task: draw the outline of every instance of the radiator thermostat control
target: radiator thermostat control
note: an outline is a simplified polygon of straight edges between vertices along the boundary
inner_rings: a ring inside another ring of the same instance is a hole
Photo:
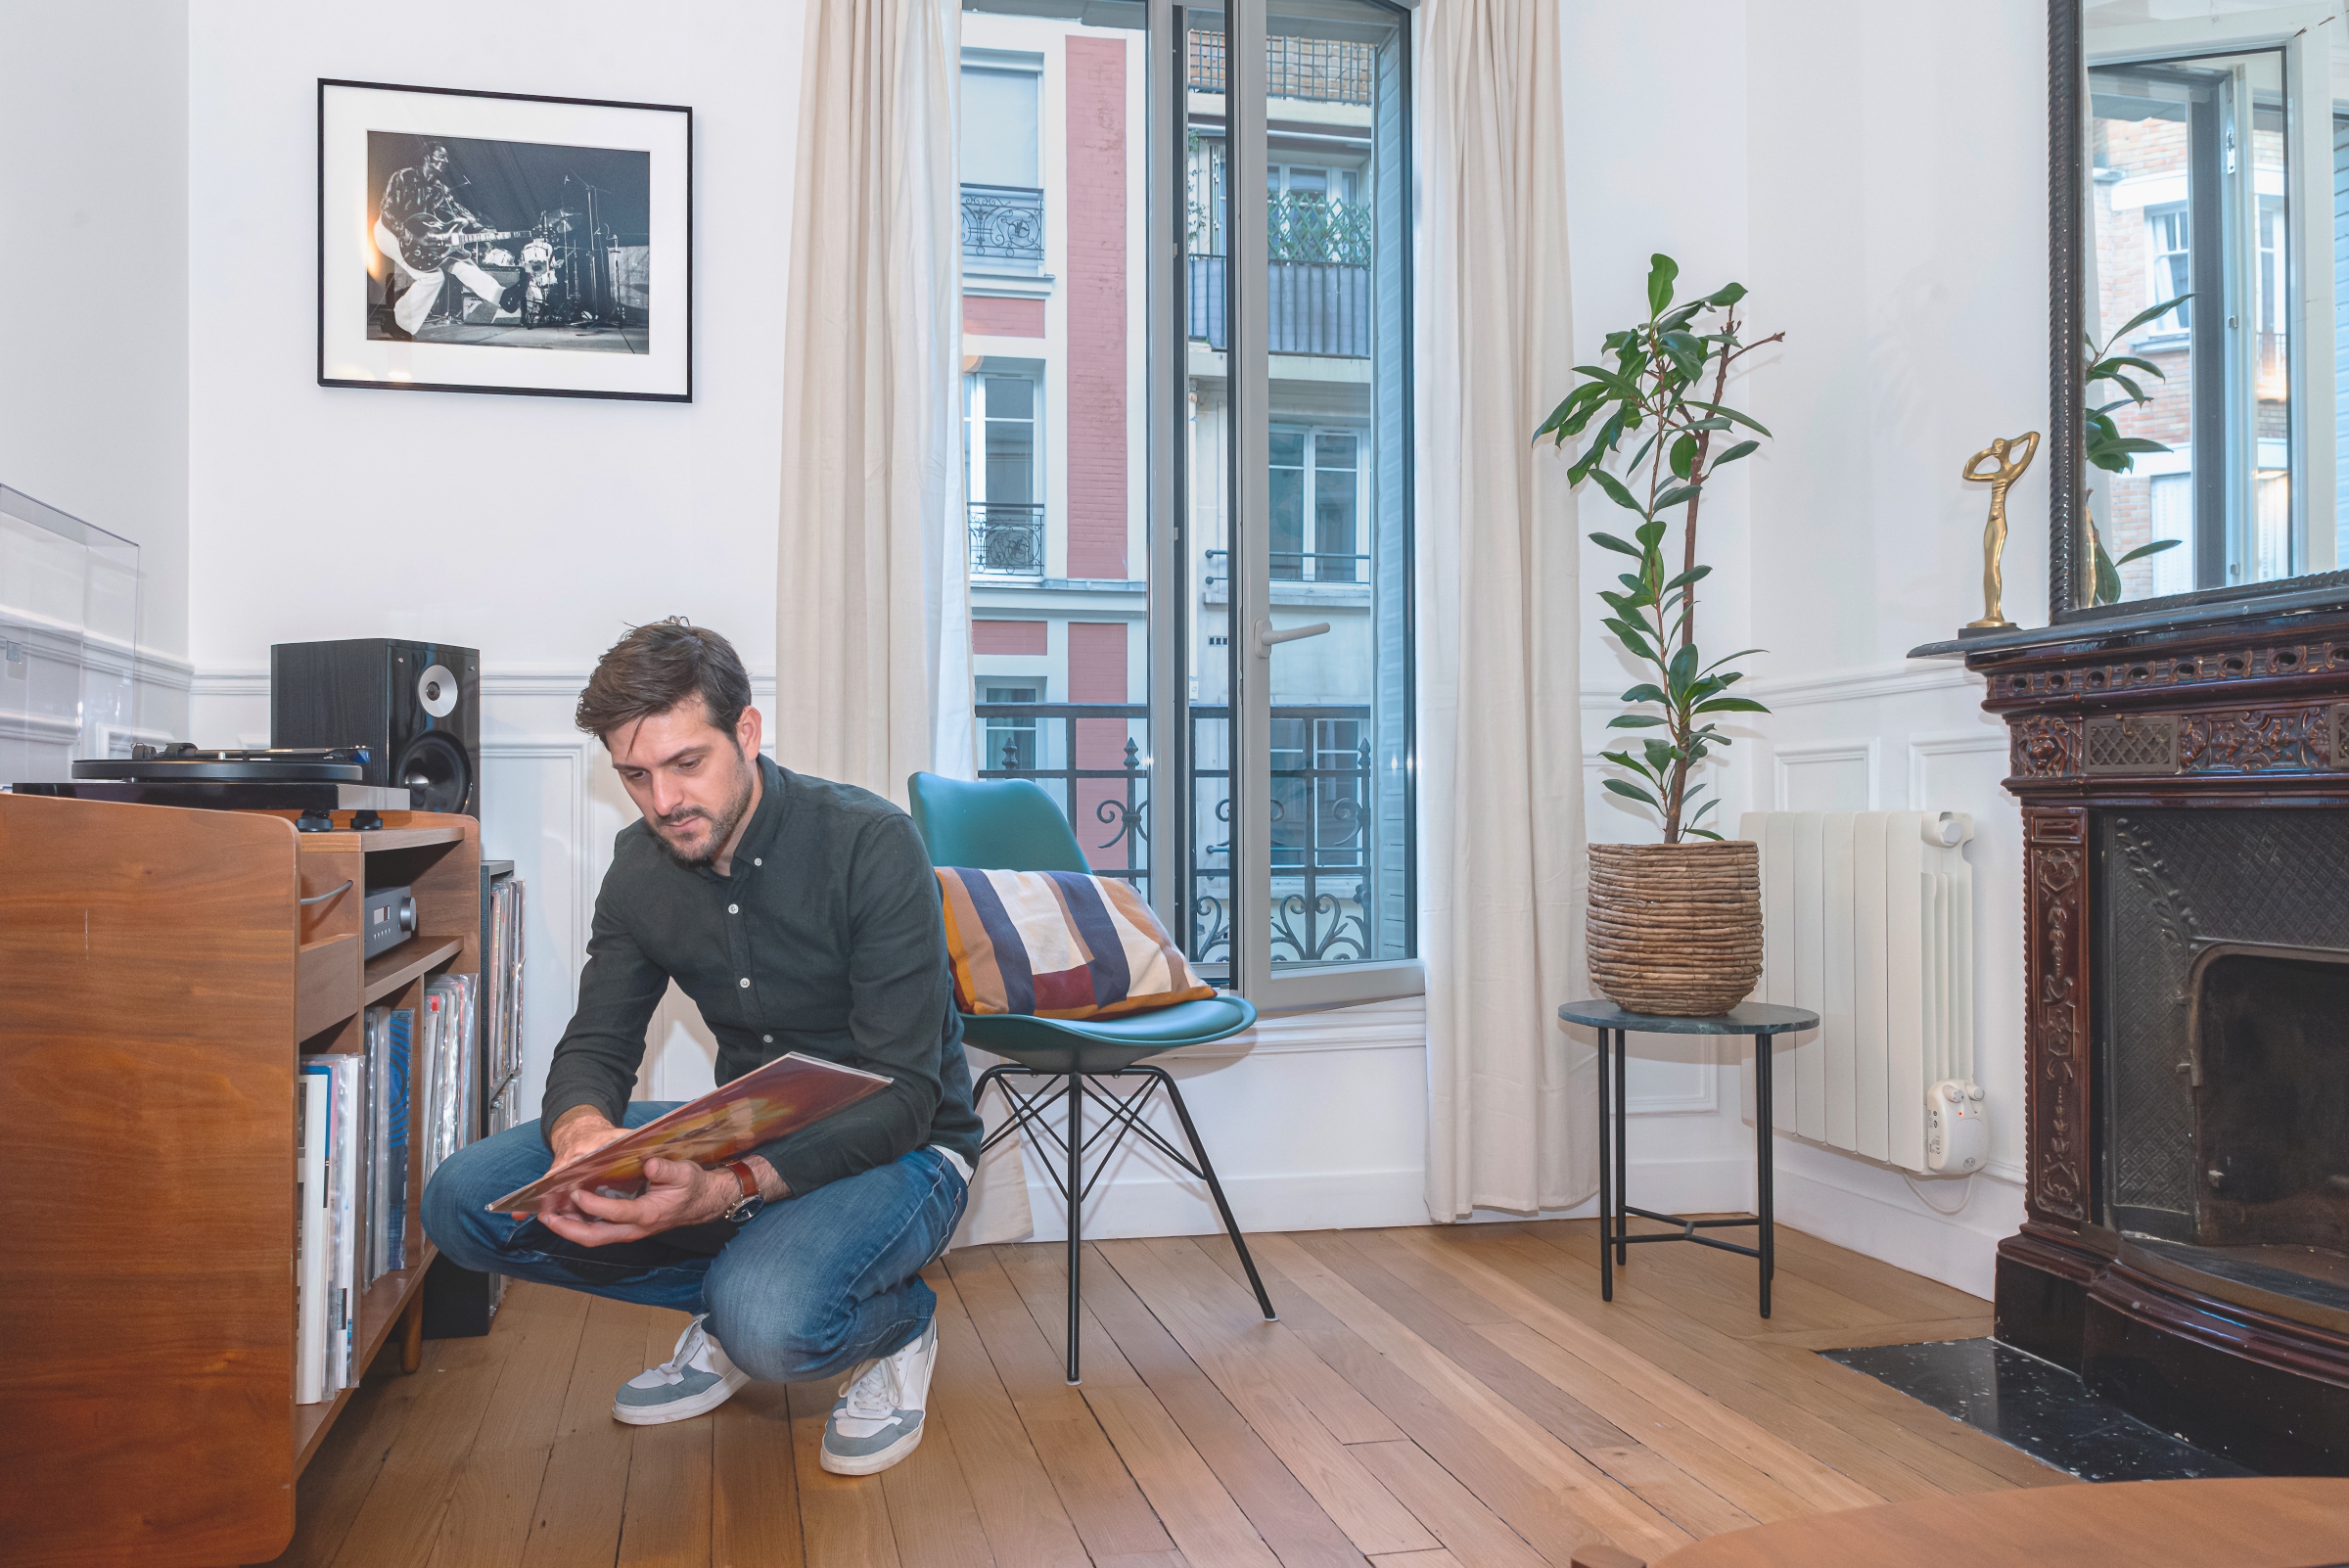
[[[1989,1153],[1989,1131],[1986,1101],[1981,1086],[1965,1080],[1946,1080],[1934,1085],[1928,1095],[1927,1158],[1929,1170],[1956,1175],[1971,1174],[1985,1168]]]

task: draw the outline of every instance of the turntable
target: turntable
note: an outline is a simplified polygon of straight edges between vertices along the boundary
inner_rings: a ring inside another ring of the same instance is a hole
[[[162,745],[136,744],[130,757],[74,761],[69,782],[19,783],[13,789],[18,794],[219,809],[297,810],[305,816],[338,810],[374,811],[409,808],[409,790],[364,783],[369,755],[365,747],[212,750],[181,742]]]

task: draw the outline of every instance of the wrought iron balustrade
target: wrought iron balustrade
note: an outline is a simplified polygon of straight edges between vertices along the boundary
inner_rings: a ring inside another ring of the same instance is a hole
[[[1304,742],[1273,751],[1267,823],[1271,894],[1273,962],[1357,962],[1370,955],[1369,919],[1377,874],[1369,837],[1380,798],[1369,739],[1371,709],[1365,705],[1275,706],[1271,711],[1274,735]],[[1146,817],[1150,780],[1145,751],[1149,708],[1143,704],[979,703],[973,708],[992,755],[983,756],[979,777],[1036,781],[1056,798],[1096,874],[1128,880],[1148,896],[1154,870]],[[1194,828],[1183,946],[1195,962],[1227,962],[1230,956],[1231,862],[1228,766],[1193,766]],[[1193,757],[1227,756],[1229,705],[1193,704],[1189,710]]]
[[[988,575],[1041,577],[1045,565],[1043,511],[1041,503],[971,502],[968,504],[971,571]]]
[[[1309,581],[1326,583],[1368,584],[1369,556],[1365,553],[1268,551],[1270,576],[1274,581]],[[1229,582],[1228,550],[1215,549],[1204,552],[1207,568],[1204,580],[1209,587]]]
[[[960,186],[962,251],[965,257],[1040,264],[1043,257],[1043,193],[1040,189],[966,183]]]
[[[1373,324],[1370,267],[1347,263],[1276,260],[1269,263],[1267,276],[1267,350],[1272,353],[1341,357],[1370,357]],[[1217,254],[1187,256],[1187,336],[1220,352],[1228,349],[1227,257]]]
[[[1373,48],[1369,43],[1275,35],[1266,38],[1267,97],[1364,105],[1373,102]],[[1188,86],[1191,91],[1221,94],[1227,89],[1227,39],[1221,30],[1192,28],[1188,40]]]

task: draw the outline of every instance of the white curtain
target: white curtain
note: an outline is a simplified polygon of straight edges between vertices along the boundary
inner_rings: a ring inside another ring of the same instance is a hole
[[[807,17],[789,297],[778,559],[776,756],[793,769],[863,786],[904,805],[906,776],[919,769],[971,778],[976,767],[961,471],[959,212],[955,130],[960,75],[959,0],[814,0]],[[1019,1238],[1033,1229],[1017,1138],[993,1149],[978,1171],[957,1244]]]
[[[778,580],[776,755],[793,768],[865,787],[903,804],[907,774],[924,768],[968,777],[973,767],[968,595],[961,530],[959,215],[953,117],[959,83],[959,10],[956,0],[819,0],[808,8],[786,345]]]
[[[1419,13],[1418,470],[1421,945],[1427,967],[1430,1095],[1427,1204],[1434,1219],[1451,1222],[1481,1207],[1524,1213],[1578,1204],[1596,1186],[1589,1050],[1560,1031],[1555,1008],[1586,993],[1581,920],[1586,888],[1579,699],[1579,538],[1564,454],[1529,443],[1532,433],[1572,384],[1558,9],[1552,0],[1426,0]]]

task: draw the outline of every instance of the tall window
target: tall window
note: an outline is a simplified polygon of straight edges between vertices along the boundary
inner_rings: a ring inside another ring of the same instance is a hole
[[[2115,558],[2164,537],[2186,542],[2123,569],[2124,598],[2143,598],[2187,576],[2188,588],[2219,589],[2296,574],[2291,468],[2294,413],[2289,384],[2291,262],[2288,214],[2293,160],[2286,128],[2283,51],[2264,50],[2103,66],[2089,71],[2096,225],[2094,335],[2100,340],[2143,310],[2190,292],[2192,300],[2139,325],[2111,350],[2159,367],[2159,377],[2133,372],[2150,401],[2134,406],[2111,382],[2090,389],[2128,438],[2162,442],[2170,451],[2141,455],[2131,473],[2095,477],[2089,510],[2104,548]]]
[[[1160,0],[1047,19],[1031,0],[976,0],[964,9],[964,259],[974,657],[988,772],[1033,777],[1061,801],[1095,871],[1131,878],[1204,972],[1276,1006],[1362,999],[1413,990],[1411,750],[1407,12],[1377,0],[1247,0],[1210,13]],[[1004,84],[981,76],[1033,60],[1036,236],[1033,286],[1009,280],[973,184],[1020,186],[1005,143],[1027,134],[1018,112],[982,122]],[[1026,577],[1007,564],[1031,559],[996,535],[1032,508],[1039,540]],[[1013,336],[1036,339],[1033,362],[1003,359]]]

